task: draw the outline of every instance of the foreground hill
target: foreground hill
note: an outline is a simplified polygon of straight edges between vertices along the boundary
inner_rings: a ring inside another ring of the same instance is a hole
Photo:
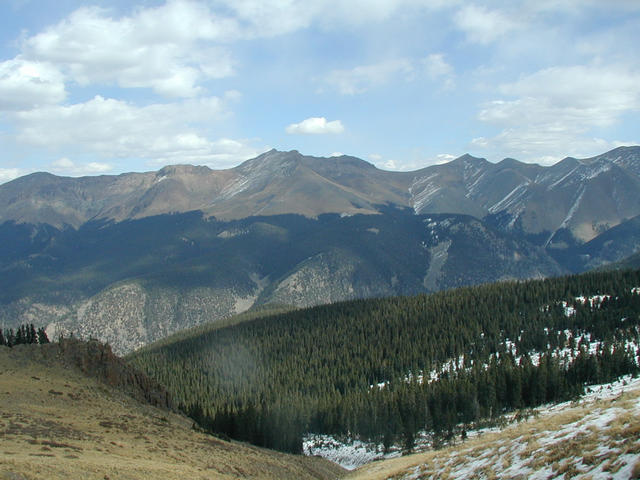
[[[347,475],[348,480],[417,479],[439,478],[444,480],[465,478],[526,479],[569,478],[577,479],[600,478],[626,480],[640,478],[640,425],[637,420],[640,415],[640,379],[628,380],[597,389],[578,401],[541,409],[522,423],[514,423],[503,430],[485,432],[449,447],[385,461],[371,463]]]
[[[2,397],[0,417],[0,478],[17,480],[30,479],[64,480],[73,479],[209,479],[213,478],[332,479],[342,475],[341,468],[321,459],[287,455],[221,440],[193,429],[191,420],[170,410],[136,400],[130,394],[159,391],[132,380],[137,375],[96,342],[85,344],[66,340],[62,345],[22,345],[12,348],[0,347],[0,393]]]

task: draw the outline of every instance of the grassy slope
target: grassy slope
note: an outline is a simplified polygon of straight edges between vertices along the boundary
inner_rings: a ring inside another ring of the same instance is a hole
[[[343,470],[325,460],[281,454],[233,442],[228,442],[194,431],[190,420],[182,416],[137,402],[132,398],[82,374],[77,370],[56,364],[45,365],[33,359],[33,346],[19,346],[12,349],[0,346],[0,479],[152,479],[271,478],[275,479],[338,478]]]
[[[640,380],[636,379],[619,393],[610,393],[605,387],[599,395],[586,396],[582,401],[555,406],[524,422],[512,424],[503,430],[481,434],[456,445],[365,465],[347,476],[348,480],[405,479],[437,478],[442,479],[475,478],[502,479],[523,478],[565,478],[584,479],[591,478],[636,479],[640,477]]]

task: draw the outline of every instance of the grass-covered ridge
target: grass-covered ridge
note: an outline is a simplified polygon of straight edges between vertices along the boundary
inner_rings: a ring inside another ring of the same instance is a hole
[[[158,480],[261,478],[277,480],[334,479],[342,475],[342,469],[322,459],[288,455],[214,438],[192,427],[193,421],[168,409],[156,400],[154,407],[149,402],[150,398],[139,398],[154,391],[141,383],[139,375],[102,345],[95,341],[84,342],[71,339],[44,345],[22,344],[10,348],[0,345],[0,383],[3,388],[0,421],[0,479],[93,480],[117,479]]]
[[[640,320],[640,270],[616,272],[602,272],[536,281],[499,283],[418,296],[352,301],[260,317],[147,348],[128,359],[167,387],[189,413],[213,430],[266,446],[298,451],[302,432],[348,433],[381,438],[387,443],[401,438],[410,448],[416,431],[426,428],[446,434],[457,424],[501,414],[505,411],[579,395],[586,383],[602,381],[638,370],[638,339]],[[610,296],[600,302],[583,302],[577,297]],[[440,373],[435,381],[428,380],[432,372]],[[443,369],[453,359],[458,366]],[[598,348],[588,349],[597,341],[601,342]]]

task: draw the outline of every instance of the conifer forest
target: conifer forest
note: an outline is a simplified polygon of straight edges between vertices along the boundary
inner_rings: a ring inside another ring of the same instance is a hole
[[[346,435],[383,442],[386,446],[399,441],[410,450],[417,432],[423,429],[445,437],[463,425],[511,411],[576,397],[590,384],[601,383],[639,370],[640,270],[593,273],[534,281],[501,283],[458,289],[427,295],[350,301],[319,307],[265,314],[237,324],[189,331],[134,353],[129,361],[166,386],[184,410],[204,428],[212,432],[283,451],[300,452],[304,432]]]

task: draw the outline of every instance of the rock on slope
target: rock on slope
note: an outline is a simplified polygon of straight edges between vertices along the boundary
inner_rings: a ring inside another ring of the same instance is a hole
[[[13,348],[0,347],[0,391],[2,406],[0,413],[0,478],[14,480],[55,479],[200,479],[223,478],[321,479],[338,478],[343,472],[339,467],[321,459],[282,454],[219,439],[193,430],[190,420],[169,410],[138,401],[120,388],[141,392],[155,390],[147,388],[125,364],[95,342],[71,342],[61,348],[57,346],[20,345]],[[102,382],[83,372],[101,377]]]

